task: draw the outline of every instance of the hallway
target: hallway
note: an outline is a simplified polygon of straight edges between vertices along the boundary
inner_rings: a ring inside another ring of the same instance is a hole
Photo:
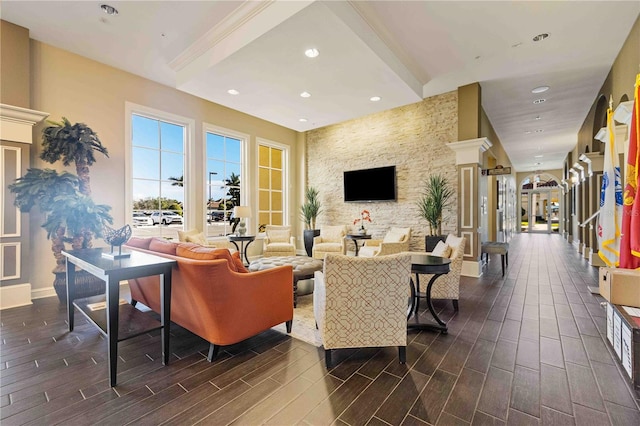
[[[327,373],[322,349],[272,330],[221,351],[219,358],[212,365],[204,360],[209,344],[178,327],[172,327],[172,360],[165,368],[159,361],[159,334],[152,333],[120,343],[118,387],[108,388],[105,339],[78,314],[74,333],[66,332],[65,311],[55,298],[36,300],[32,306],[2,311],[0,382],[0,414],[3,425],[34,424],[193,424],[201,421],[205,424],[361,424],[526,425],[530,424],[639,425],[638,401],[631,393],[609,348],[604,344],[605,311],[587,290],[587,285],[597,285],[597,269],[588,266],[575,249],[558,235],[520,234],[510,242],[509,267],[503,280],[498,256],[494,256],[480,279],[463,278],[459,313],[455,316],[449,301],[436,303],[449,325],[449,335],[410,331],[406,365],[399,365],[396,348],[373,348],[336,351],[333,358],[339,363]]]

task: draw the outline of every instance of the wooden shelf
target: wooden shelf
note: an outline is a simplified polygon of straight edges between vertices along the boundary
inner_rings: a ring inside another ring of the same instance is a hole
[[[122,341],[148,332],[154,330],[162,328],[161,322],[153,318],[149,315],[140,311],[128,303],[119,305],[119,316],[118,341]],[[106,335],[106,329],[107,321],[106,316],[106,297],[102,295],[78,299],[74,300],[74,306],[102,331]],[[100,309],[91,310],[88,305],[104,302],[105,308]]]

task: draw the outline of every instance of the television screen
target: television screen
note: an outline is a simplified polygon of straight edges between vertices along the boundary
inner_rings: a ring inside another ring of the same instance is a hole
[[[385,167],[347,171],[344,172],[344,202],[390,201],[396,201],[396,170],[394,165]]]

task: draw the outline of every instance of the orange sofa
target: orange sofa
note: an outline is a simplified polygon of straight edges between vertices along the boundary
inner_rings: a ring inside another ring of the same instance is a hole
[[[263,271],[249,273],[244,267],[237,252],[232,255],[227,249],[218,249],[200,246],[192,243],[176,243],[157,238],[139,238],[133,237],[125,244],[130,249],[178,260],[172,272],[171,321],[201,337],[210,343],[208,360],[213,361],[221,346],[234,344],[284,322],[290,333],[293,316],[293,274],[291,266],[282,266]],[[159,313],[161,309],[158,275],[129,280],[132,303],[140,302]]]

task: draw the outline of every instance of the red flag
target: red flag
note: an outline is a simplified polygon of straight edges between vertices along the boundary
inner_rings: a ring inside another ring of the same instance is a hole
[[[625,177],[625,184],[623,201],[622,235],[620,245],[620,267],[628,269],[636,269],[640,268],[640,178],[639,170],[640,164],[640,74],[638,74],[635,81],[633,110],[631,119],[628,155]]]

